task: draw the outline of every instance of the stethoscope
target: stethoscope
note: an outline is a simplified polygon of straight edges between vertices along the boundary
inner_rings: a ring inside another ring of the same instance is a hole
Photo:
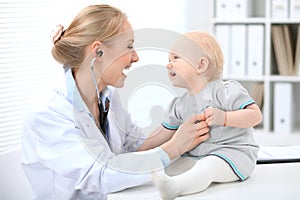
[[[102,56],[103,55],[103,51],[99,50],[101,51],[97,51],[97,56],[92,59],[91,64],[92,77],[94,85],[96,90],[98,101],[98,106],[102,106],[100,94],[99,90],[95,76],[94,69],[94,63],[97,58]]]

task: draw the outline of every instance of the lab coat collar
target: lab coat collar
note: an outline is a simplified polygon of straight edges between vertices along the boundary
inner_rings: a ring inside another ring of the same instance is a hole
[[[74,108],[80,112],[88,110],[81,96],[77,87],[73,76],[72,71],[70,67],[64,66],[65,72],[66,81],[67,95],[67,99],[74,107]]]

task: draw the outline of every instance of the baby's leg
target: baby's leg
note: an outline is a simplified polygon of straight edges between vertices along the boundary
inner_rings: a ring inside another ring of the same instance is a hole
[[[216,156],[208,156],[196,162],[196,163],[192,168],[185,172],[179,175],[171,177],[166,175],[163,171],[158,172],[153,174],[152,178],[154,183],[158,188],[161,196],[164,200],[168,200],[175,199],[177,196],[190,194],[203,191],[213,182],[230,182],[238,180],[238,177],[234,173],[229,165],[222,159]]]

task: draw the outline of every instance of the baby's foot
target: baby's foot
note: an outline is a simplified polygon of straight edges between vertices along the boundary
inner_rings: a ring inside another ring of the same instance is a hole
[[[176,183],[172,177],[167,176],[162,169],[161,171],[159,171],[152,173],[152,180],[154,184],[155,184],[159,191],[160,195],[161,196],[163,200],[172,200],[176,198],[179,194],[179,191],[177,187]]]

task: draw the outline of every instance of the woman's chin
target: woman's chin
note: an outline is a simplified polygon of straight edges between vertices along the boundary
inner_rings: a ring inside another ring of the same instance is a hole
[[[124,86],[124,82],[126,78],[126,75],[122,75],[122,76],[114,86],[114,87],[119,88],[125,87]]]

